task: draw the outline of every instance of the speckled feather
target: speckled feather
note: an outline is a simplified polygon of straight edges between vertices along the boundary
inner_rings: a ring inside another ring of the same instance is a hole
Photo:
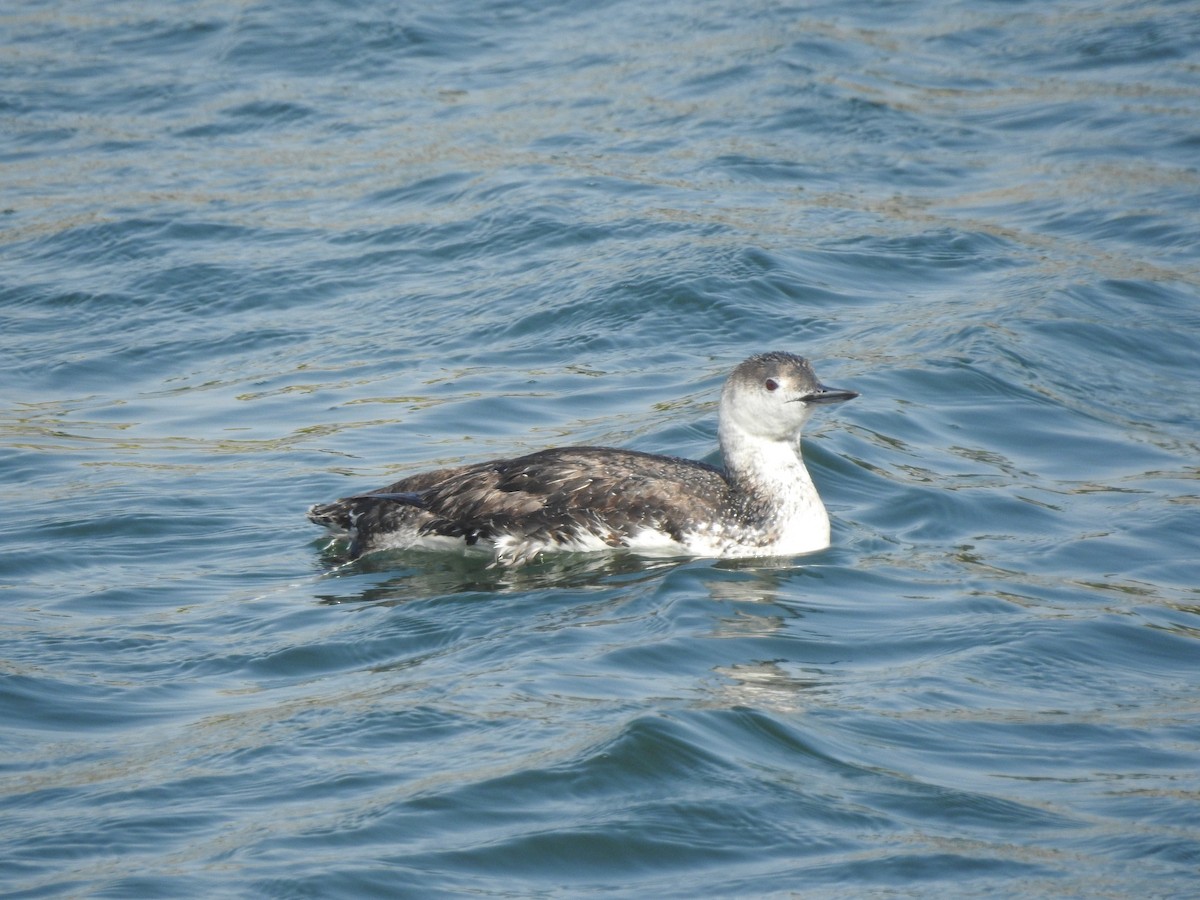
[[[789,353],[773,352],[751,357],[733,370],[722,391],[719,436],[727,470],[690,460],[626,450],[596,447],[548,449],[516,458],[418,473],[378,490],[310,508],[310,520],[352,534],[351,556],[386,548],[480,546],[493,550],[497,563],[508,565],[529,561],[545,550],[593,550],[626,547],[647,552],[668,552],[718,556],[808,552],[828,546],[829,520],[800,454],[800,433],[814,406],[851,399],[857,394],[821,386],[806,359]]]
[[[733,505],[728,482],[722,470],[699,462],[611,448],[579,447],[544,450],[516,458],[432,471],[409,476],[379,490],[313,508],[309,516],[317,522],[356,532],[353,556],[370,551],[377,538],[402,531],[464,539],[468,545],[508,536],[537,545],[571,542],[582,531],[613,547],[624,546],[626,538],[647,528],[662,532],[681,542],[690,522],[716,520],[731,515]]]

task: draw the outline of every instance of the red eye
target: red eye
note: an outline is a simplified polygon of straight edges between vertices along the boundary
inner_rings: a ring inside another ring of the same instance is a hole
[[[765,389],[769,392],[773,392],[778,389],[779,385],[775,380],[768,378],[764,383]]]

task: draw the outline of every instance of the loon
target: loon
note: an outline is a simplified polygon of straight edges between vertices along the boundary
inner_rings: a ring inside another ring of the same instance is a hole
[[[583,446],[548,449],[517,457],[416,473],[383,488],[310,507],[309,520],[351,536],[350,558],[386,549],[482,549],[492,552],[494,565],[511,566],[535,561],[542,553],[626,549],[644,554],[731,557],[796,555],[829,547],[830,519],[801,457],[800,432],[816,407],[851,400],[859,393],[823,386],[806,358],[777,350],[753,356],[735,367],[723,387],[719,409],[719,442],[726,469],[686,459],[621,449]]]

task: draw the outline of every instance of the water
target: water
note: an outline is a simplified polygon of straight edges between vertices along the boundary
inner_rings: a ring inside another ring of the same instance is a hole
[[[213,3],[14,3],[0,13],[0,536],[0,891],[19,896],[1140,896],[1192,897],[1200,864],[1200,511],[1196,337],[1200,332],[1200,21],[1193,3],[636,3],[481,4]],[[304,508],[422,467],[567,443],[602,443],[715,460],[715,397],[725,373],[745,355],[774,347],[808,354],[824,380],[864,395],[813,420],[805,452],[834,519],[834,547],[807,558],[726,562],[568,556],[510,573],[439,555],[382,555],[335,571]]]

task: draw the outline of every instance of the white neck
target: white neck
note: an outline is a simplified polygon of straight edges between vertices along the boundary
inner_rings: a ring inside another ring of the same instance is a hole
[[[799,431],[787,438],[777,439],[749,433],[725,417],[722,421],[719,436],[728,474],[735,487],[767,506],[768,519],[763,526],[775,535],[770,548],[778,552],[791,553],[822,549],[829,545],[830,527],[828,515],[801,456]]]

